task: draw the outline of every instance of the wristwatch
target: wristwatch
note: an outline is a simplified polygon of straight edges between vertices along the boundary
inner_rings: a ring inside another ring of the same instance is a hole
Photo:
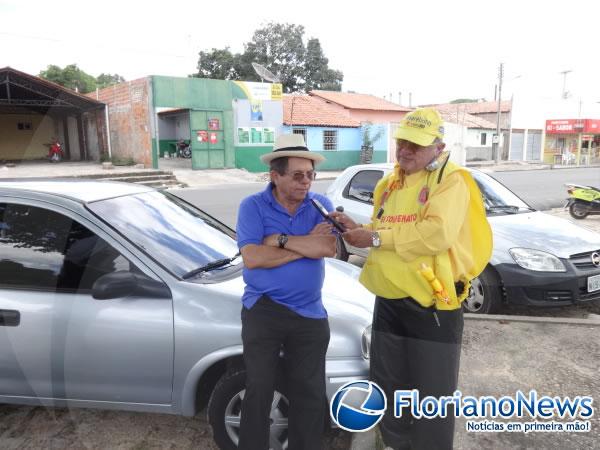
[[[279,248],[283,249],[285,246],[288,240],[288,235],[284,233],[283,233],[278,236],[277,241]]]
[[[373,234],[371,235],[372,239],[372,247],[375,248],[379,248],[381,245],[381,241],[379,233],[376,231],[371,233]]]

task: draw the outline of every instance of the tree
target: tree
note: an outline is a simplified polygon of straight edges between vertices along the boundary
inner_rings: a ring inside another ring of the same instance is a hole
[[[264,66],[279,77],[285,92],[305,92],[312,89],[340,90],[343,75],[340,71],[329,69],[328,60],[324,55],[318,38],[311,38],[304,46],[304,27],[300,25],[288,24],[270,23],[255,31],[251,41],[244,45],[244,52],[240,54],[232,54],[229,48],[221,49],[213,49],[209,52],[202,51],[199,53],[198,72],[194,77],[256,81],[260,81],[260,77],[255,72],[252,67],[252,61]]]
[[[484,99],[472,99],[464,98],[461,98],[453,100],[452,101],[448,103],[452,104],[471,103],[475,103],[481,100],[486,100]]]
[[[233,55],[228,47],[221,49],[213,48],[210,52],[200,51],[197,68],[199,73],[193,76],[204,78],[211,78],[228,80],[233,79],[240,79],[240,60],[241,56],[238,54]]]
[[[115,84],[121,83],[125,81],[124,77],[117,74],[109,74],[101,73],[96,79],[97,88],[102,89]]]
[[[305,66],[305,78],[306,82],[305,89],[306,91],[318,89],[321,90],[332,90],[337,91],[341,90],[341,85],[343,78],[342,72],[328,68],[328,59],[324,55],[319,40],[313,38],[308,41],[307,46]]]
[[[39,76],[43,78],[73,90],[75,90],[81,93],[87,93],[96,89],[96,79],[92,76],[79,69],[76,64],[71,64],[62,69],[58,66],[54,65],[49,65],[46,70],[40,72]]]

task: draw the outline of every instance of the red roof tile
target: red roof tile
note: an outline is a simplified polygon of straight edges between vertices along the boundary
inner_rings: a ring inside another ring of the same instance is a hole
[[[380,111],[412,111],[413,108],[404,107],[375,96],[368,94],[350,93],[346,93],[334,91],[327,91],[315,90],[309,92],[309,95],[321,98],[321,99],[335,103],[349,109],[375,110]]]
[[[466,104],[448,104],[444,105],[437,105],[432,107],[438,110],[444,121],[466,126],[468,128],[496,129],[496,124],[477,116],[467,113],[468,109],[463,106]]]
[[[324,126],[343,127],[360,127],[360,122],[347,116],[334,107],[329,106],[323,101],[307,95],[284,95],[283,102],[283,124],[290,125]]]

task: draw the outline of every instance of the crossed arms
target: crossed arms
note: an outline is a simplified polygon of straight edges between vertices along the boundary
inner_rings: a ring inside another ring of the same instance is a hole
[[[277,267],[302,258],[307,258],[316,259],[335,256],[336,248],[336,237],[331,233],[332,227],[329,223],[321,222],[315,226],[308,235],[300,236],[288,236],[288,241],[283,249],[279,248],[277,240],[279,234],[275,234],[265,237],[261,245],[253,244],[247,244],[241,250],[241,254],[245,265],[248,269],[261,268],[270,268]]]

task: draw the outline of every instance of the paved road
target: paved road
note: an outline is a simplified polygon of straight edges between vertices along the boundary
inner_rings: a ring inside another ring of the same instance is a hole
[[[567,197],[566,189],[563,183],[570,182],[600,186],[600,168],[576,169],[533,170],[523,171],[495,172],[490,174],[505,185],[537,210],[546,210],[563,206]],[[230,226],[234,226],[237,218],[237,209],[241,200],[248,195],[263,189],[265,185],[261,183],[247,183],[231,185],[217,185],[179,190],[176,191],[181,197],[199,206],[223,221]],[[324,180],[313,182],[313,191],[324,193],[332,180]]]
[[[600,186],[600,168],[596,167],[581,169],[563,169],[541,170],[495,172],[490,174],[505,185],[524,200],[538,210],[545,210],[563,206],[568,196],[566,190],[565,183],[572,183],[596,186]]]

